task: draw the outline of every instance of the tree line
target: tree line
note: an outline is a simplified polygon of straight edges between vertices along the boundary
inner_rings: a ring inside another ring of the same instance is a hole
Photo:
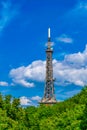
[[[85,87],[81,92],[71,98],[68,99],[62,102],[60,102],[52,106],[50,106],[40,105],[36,107],[34,106],[29,106],[25,108],[24,108],[20,105],[20,101],[19,98],[14,98],[10,95],[2,96],[4,95],[0,94],[0,130],[87,130],[87,87]]]

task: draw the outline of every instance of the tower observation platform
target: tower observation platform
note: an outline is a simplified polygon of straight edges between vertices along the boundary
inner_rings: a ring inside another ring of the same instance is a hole
[[[50,32],[50,28],[48,28],[48,42],[46,52],[46,71],[45,82],[44,95],[41,101],[40,100],[40,104],[56,104],[57,102],[56,98],[55,97],[54,90],[54,86],[53,71],[52,58],[53,50],[51,46],[52,46],[51,43],[52,45],[51,41]]]

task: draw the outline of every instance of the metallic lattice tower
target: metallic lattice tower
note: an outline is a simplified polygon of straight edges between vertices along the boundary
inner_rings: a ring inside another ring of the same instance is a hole
[[[51,48],[51,44],[50,31],[50,27],[48,30],[48,42],[46,52],[46,76],[45,83],[44,96],[41,101],[40,103],[45,104],[53,104],[57,103],[56,98],[55,100],[54,89],[54,85],[53,72],[52,59],[53,49]]]

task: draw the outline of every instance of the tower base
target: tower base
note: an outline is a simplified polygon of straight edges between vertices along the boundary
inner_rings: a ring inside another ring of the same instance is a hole
[[[47,104],[51,105],[52,104],[56,104],[57,103],[56,99],[52,98],[51,99],[45,98],[44,98],[38,103],[43,104]]]

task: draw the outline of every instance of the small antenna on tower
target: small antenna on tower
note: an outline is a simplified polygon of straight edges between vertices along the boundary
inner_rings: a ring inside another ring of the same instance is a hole
[[[50,36],[51,38],[50,33],[50,28],[48,28],[48,42],[50,42]]]
[[[50,39],[50,28],[48,28],[48,36]]]

